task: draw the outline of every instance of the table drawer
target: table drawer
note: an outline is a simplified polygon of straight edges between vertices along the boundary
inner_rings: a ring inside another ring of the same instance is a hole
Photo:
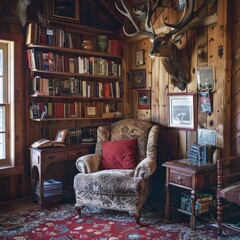
[[[45,153],[44,152],[43,156],[44,161],[55,161],[64,160],[66,158],[65,154],[65,150],[60,150],[59,152],[59,150],[55,152]]]
[[[192,176],[191,174],[187,174],[176,172],[172,170],[170,172],[170,183],[174,183],[182,186],[188,187],[192,187]]]
[[[73,149],[68,149],[67,154],[68,159],[72,159],[74,160],[80,157],[81,156],[89,154],[89,149],[87,148],[71,148]]]

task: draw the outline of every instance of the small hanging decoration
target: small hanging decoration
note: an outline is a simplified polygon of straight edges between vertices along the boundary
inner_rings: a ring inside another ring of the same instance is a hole
[[[218,47],[218,55],[220,58],[221,59],[223,55],[223,46],[221,45],[219,46]]]

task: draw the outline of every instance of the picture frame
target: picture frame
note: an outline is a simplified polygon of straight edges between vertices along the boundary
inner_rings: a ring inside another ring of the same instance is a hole
[[[144,57],[145,53],[144,50],[137,50],[135,53],[135,64],[136,66],[140,66],[145,64]]]
[[[145,88],[146,86],[146,69],[139,69],[135,70],[131,70],[130,73],[130,82],[131,88]]]
[[[67,135],[67,130],[61,130],[59,131],[58,131],[54,141],[57,142],[65,143],[64,142]]]
[[[195,130],[196,128],[197,121],[196,120],[196,93],[194,92],[191,92],[187,93],[170,93],[167,95],[168,113],[168,126],[172,128],[175,128],[187,130]]]
[[[214,67],[212,66],[206,66],[202,67],[198,67],[197,72],[197,88],[199,91],[206,90],[210,90],[214,89],[215,77],[214,71]]]
[[[84,115],[86,118],[97,117],[99,116],[99,112],[98,105],[96,104],[91,104],[89,105],[84,105]]]
[[[138,109],[150,109],[151,107],[151,91],[149,90],[138,90]]]
[[[79,0],[50,0],[50,18],[54,20],[61,20],[73,22],[78,22],[80,21],[79,12]]]
[[[202,128],[198,128],[197,133],[197,143],[201,145],[207,145],[216,146],[216,130],[206,129]]]

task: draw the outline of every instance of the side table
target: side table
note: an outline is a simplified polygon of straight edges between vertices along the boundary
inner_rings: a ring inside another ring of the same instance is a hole
[[[65,161],[75,161],[79,157],[93,152],[93,148],[95,147],[95,144],[74,144],[64,147],[52,147],[40,149],[34,148],[30,148],[31,173],[32,193],[33,200],[37,200],[40,205],[43,206],[51,204],[64,199],[64,194],[59,200],[59,196],[55,197],[44,198],[44,184],[45,176],[47,168],[50,164],[57,163]],[[36,186],[38,181],[39,183],[39,198],[35,193]]]
[[[197,197],[197,192],[206,190],[208,188],[217,186],[217,182],[216,165],[212,164],[201,164],[201,165],[196,162],[192,161],[188,159],[179,159],[181,160],[168,161],[163,164],[164,167],[166,167],[166,198],[165,217],[168,221],[170,218],[170,210],[174,209],[185,214],[190,215],[190,226],[193,231],[195,227],[195,219],[197,214],[195,208]],[[180,206],[174,207],[170,207],[170,202],[171,192],[169,186],[171,186],[187,190],[191,191],[190,192],[192,204],[191,205],[191,212],[187,211],[180,208]]]

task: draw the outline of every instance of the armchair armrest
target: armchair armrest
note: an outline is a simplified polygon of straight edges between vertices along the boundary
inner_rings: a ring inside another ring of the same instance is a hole
[[[82,173],[90,173],[98,171],[98,170],[100,163],[101,159],[99,155],[97,154],[90,154],[82,156],[77,159],[75,165],[76,163],[76,168]]]
[[[134,177],[148,178],[149,177],[153,174],[156,169],[156,161],[148,157],[147,157],[138,164],[134,172]]]

